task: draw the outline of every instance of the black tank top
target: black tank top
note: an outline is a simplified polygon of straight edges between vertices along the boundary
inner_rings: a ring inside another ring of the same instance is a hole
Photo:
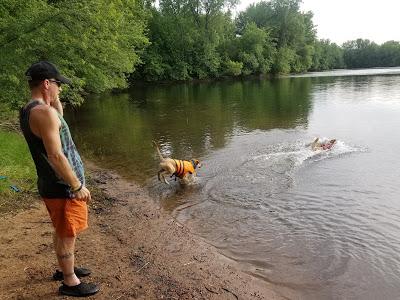
[[[21,129],[26,140],[36,167],[38,179],[37,183],[39,194],[44,198],[72,198],[73,196],[70,190],[70,186],[61,179],[57,175],[51,166],[42,140],[31,131],[29,123],[30,111],[41,103],[38,101],[33,101],[20,110],[19,120]],[[81,173],[74,170],[77,174],[78,178],[84,183],[83,165],[78,154],[76,152],[82,171]],[[74,151],[76,150],[75,145],[73,145]],[[67,129],[69,135],[69,129]],[[70,139],[73,144],[71,137]],[[66,126],[65,120],[64,122]]]

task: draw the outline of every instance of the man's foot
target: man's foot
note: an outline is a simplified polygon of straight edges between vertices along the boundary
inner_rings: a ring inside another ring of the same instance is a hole
[[[73,286],[69,286],[62,283],[62,286],[60,286],[59,291],[60,294],[65,295],[76,297],[84,297],[96,294],[100,289],[98,285],[94,283],[87,283],[81,282],[80,284]]]
[[[79,278],[83,277],[88,276],[91,274],[91,270],[85,268],[75,267],[74,270],[75,275]],[[56,271],[53,275],[53,280],[60,281],[64,279],[63,272],[58,270],[57,270]]]

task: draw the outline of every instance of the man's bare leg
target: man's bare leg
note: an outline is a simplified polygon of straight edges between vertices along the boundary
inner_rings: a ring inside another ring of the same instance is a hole
[[[64,279],[64,283],[69,286],[79,285],[80,281],[74,272],[74,257],[75,243],[76,237],[67,237],[63,238],[59,237],[54,232],[53,239],[54,245],[57,257],[58,263],[63,273]]]

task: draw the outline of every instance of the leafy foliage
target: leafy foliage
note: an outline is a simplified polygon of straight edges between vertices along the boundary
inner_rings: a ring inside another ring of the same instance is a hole
[[[312,20],[312,13],[308,12],[304,13],[300,11],[300,0],[273,0],[269,2],[263,1],[249,7],[237,17],[238,32],[242,32],[248,22],[254,22],[258,27],[268,31],[271,38],[270,40],[275,48],[274,55],[274,61],[272,67],[272,72],[277,73],[301,72],[309,70],[313,60],[315,36],[316,32]]]
[[[0,4],[0,63],[0,85],[2,89],[0,103],[17,107],[26,100],[28,90],[24,71],[35,61],[48,60],[56,64],[64,74],[73,80],[73,88],[65,88],[63,98],[74,104],[82,103],[84,94],[124,88],[132,81],[137,79],[149,81],[168,80],[185,80],[272,73],[283,74],[348,67],[352,68],[400,65],[400,42],[390,41],[380,46],[368,40],[359,39],[347,42],[341,47],[327,40],[317,40],[311,12],[300,11],[301,0],[278,0],[262,1],[250,6],[233,19],[231,11],[239,0],[160,0],[157,7],[152,0],[28,0],[24,2],[16,0],[3,0]]]
[[[395,41],[389,41],[385,43],[380,46],[375,43],[368,40],[360,39],[349,41],[343,44],[344,57],[344,61],[346,65],[350,68],[358,68],[381,67],[392,67],[400,65],[400,43]]]
[[[315,42],[314,49],[314,53],[312,63],[311,70],[325,70],[341,68],[345,68],[343,57],[343,51],[336,43],[332,43],[328,40],[320,40]]]
[[[76,0],[62,1],[29,0],[25,2],[14,0],[3,0],[0,5],[0,46],[2,54],[0,61],[1,72],[0,77],[0,84],[3,91],[0,95],[0,102],[6,102],[16,106],[26,99],[27,86],[24,72],[33,62],[41,60],[48,60],[56,64],[64,74],[73,80],[74,88],[66,91],[67,97],[72,103],[78,103],[82,101],[81,95],[83,91],[91,92],[96,91],[100,92],[108,89],[126,87],[126,76],[135,70],[135,66],[140,62],[139,54],[148,41],[144,34],[145,28],[145,16],[144,11],[139,4],[132,0],[94,0],[80,1]]]

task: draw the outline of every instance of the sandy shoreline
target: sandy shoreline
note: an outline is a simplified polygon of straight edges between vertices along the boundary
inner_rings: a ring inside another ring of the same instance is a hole
[[[220,255],[214,248],[195,236],[186,228],[175,221],[169,214],[158,207],[145,190],[110,171],[100,169],[90,165],[89,169],[94,200],[90,209],[90,228],[78,238],[76,258],[77,265],[82,265],[91,268],[93,273],[89,280],[101,283],[101,292],[91,299],[283,299],[281,295],[276,294],[268,283],[240,271],[236,264]],[[44,206],[38,201],[34,208],[12,215],[6,215],[0,218],[0,246],[2,250],[0,257],[0,299],[65,299],[57,293],[59,283],[51,280],[52,273],[56,267],[51,238],[52,229]]]

